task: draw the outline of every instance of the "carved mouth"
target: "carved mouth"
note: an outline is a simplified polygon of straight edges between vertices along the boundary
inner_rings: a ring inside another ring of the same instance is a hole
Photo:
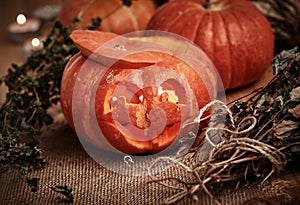
[[[129,136],[131,138],[142,140],[150,140],[160,135],[167,129],[171,129],[177,123],[181,123],[181,112],[180,105],[178,102],[178,98],[174,90],[165,89],[161,86],[157,87],[148,87],[141,89],[134,85],[127,83],[118,90],[122,91],[121,95],[112,97],[111,102],[111,111],[114,120],[118,122],[123,127],[120,127],[125,136]],[[125,131],[128,126],[131,130]],[[135,134],[128,134],[133,132],[134,129]]]

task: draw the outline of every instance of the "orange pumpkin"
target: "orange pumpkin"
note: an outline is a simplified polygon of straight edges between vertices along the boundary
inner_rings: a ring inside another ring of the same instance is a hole
[[[203,51],[196,57],[192,55],[198,51],[195,47],[187,46],[184,42],[168,37],[157,36],[139,37],[124,37],[111,33],[87,30],[83,31],[77,30],[72,33],[71,37],[81,51],[70,60],[65,69],[63,76],[61,88],[61,102],[63,112],[68,123],[76,130],[77,134],[98,148],[131,154],[157,153],[167,148],[176,140],[183,136],[187,136],[190,131],[197,133],[199,125],[183,128],[183,124],[192,121],[197,115],[200,109],[217,95],[218,83],[214,67]],[[188,62],[175,54],[187,55]],[[198,71],[192,66],[197,66]],[[165,46],[169,49],[164,50]]]
[[[63,25],[67,25],[71,23],[75,17],[77,17],[81,11],[80,22],[75,24],[77,29],[84,29],[92,24],[92,19],[98,17],[102,18],[101,24],[99,30],[112,32],[122,34],[139,30],[144,30],[149,20],[153,14],[155,10],[155,3],[151,0],[142,0],[132,1],[132,3],[129,7],[123,4],[121,0],[97,0],[93,1],[89,0],[66,0],[63,5],[60,13],[58,16],[58,20],[62,22]]]
[[[246,0],[213,0],[207,1],[185,0],[170,1],[159,8],[153,16],[148,24],[147,29],[160,30],[172,32],[181,35],[194,42],[205,51],[217,68],[223,81],[224,89],[230,89],[250,84],[260,78],[269,65],[273,56],[274,48],[274,36],[270,24],[262,13],[250,2]]]

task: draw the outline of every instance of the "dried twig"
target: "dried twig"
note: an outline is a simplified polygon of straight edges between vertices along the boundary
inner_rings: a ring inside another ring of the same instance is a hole
[[[292,109],[300,104],[300,92],[295,92],[295,89],[300,89],[300,59],[298,50],[296,48],[288,51],[284,51],[274,59],[273,66],[276,74],[268,85],[251,93],[250,98],[245,102],[240,99],[231,103],[230,110],[222,104],[218,109],[223,108],[223,112],[216,112],[211,114],[209,126],[204,131],[205,140],[204,144],[198,145],[187,154],[182,161],[167,159],[159,159],[166,160],[175,164],[182,169],[183,173],[189,176],[189,180],[179,179],[175,177],[157,178],[153,177],[153,181],[157,182],[169,188],[178,190],[177,194],[163,201],[167,204],[175,203],[190,195],[194,200],[198,200],[197,192],[203,191],[209,195],[215,202],[219,204],[211,189],[214,185],[229,182],[235,182],[237,187],[241,181],[249,181],[249,179],[260,179],[262,184],[273,175],[281,173],[288,162],[299,156],[298,149],[291,149],[296,146],[300,147],[300,120],[291,113]],[[200,111],[199,117],[195,119],[196,123],[201,121],[202,114],[207,108],[222,103],[218,101],[214,101]],[[221,119],[227,114],[227,118],[223,126],[219,126],[220,122],[215,119]],[[208,143],[213,148],[210,150],[203,150],[202,147]],[[217,138],[217,143],[211,140]],[[207,155],[204,161],[202,155]],[[174,187],[174,181],[179,185]],[[169,184],[173,181],[173,185]]]

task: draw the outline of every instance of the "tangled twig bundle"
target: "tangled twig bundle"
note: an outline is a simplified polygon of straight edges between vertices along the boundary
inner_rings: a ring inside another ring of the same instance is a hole
[[[284,51],[274,59],[273,64],[275,75],[268,85],[251,93],[247,101],[238,100],[231,103],[230,110],[223,105],[218,101],[213,102],[208,106],[220,105],[212,113],[210,122],[207,128],[203,131],[202,136],[204,136],[202,143],[198,144],[186,155],[182,161],[173,160],[170,158],[161,159],[175,164],[182,169],[183,173],[186,173],[187,179],[183,179],[178,177],[155,178],[153,175],[153,181],[160,183],[162,185],[178,191],[177,193],[164,201],[168,205],[179,201],[188,195],[198,201],[197,192],[204,191],[218,203],[219,203],[212,193],[214,185],[227,182],[235,183],[237,188],[242,181],[247,182],[251,179],[261,179],[261,184],[274,174],[281,173],[288,162],[293,160],[299,156],[300,138],[300,121],[299,117],[300,95],[300,57],[297,48],[288,51]],[[199,116],[195,121],[201,121],[201,114],[206,110],[201,110]],[[224,124],[221,127],[223,117],[225,113],[227,117]],[[174,180],[177,185],[174,185]]]

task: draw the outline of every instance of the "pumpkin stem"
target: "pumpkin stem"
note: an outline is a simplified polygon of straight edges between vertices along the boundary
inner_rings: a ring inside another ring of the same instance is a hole
[[[220,11],[224,9],[224,4],[218,0],[206,0],[203,6],[206,9],[212,11]]]
[[[204,8],[208,9],[212,9],[213,11],[213,9],[219,2],[219,0],[206,0],[203,6],[204,6]]]

